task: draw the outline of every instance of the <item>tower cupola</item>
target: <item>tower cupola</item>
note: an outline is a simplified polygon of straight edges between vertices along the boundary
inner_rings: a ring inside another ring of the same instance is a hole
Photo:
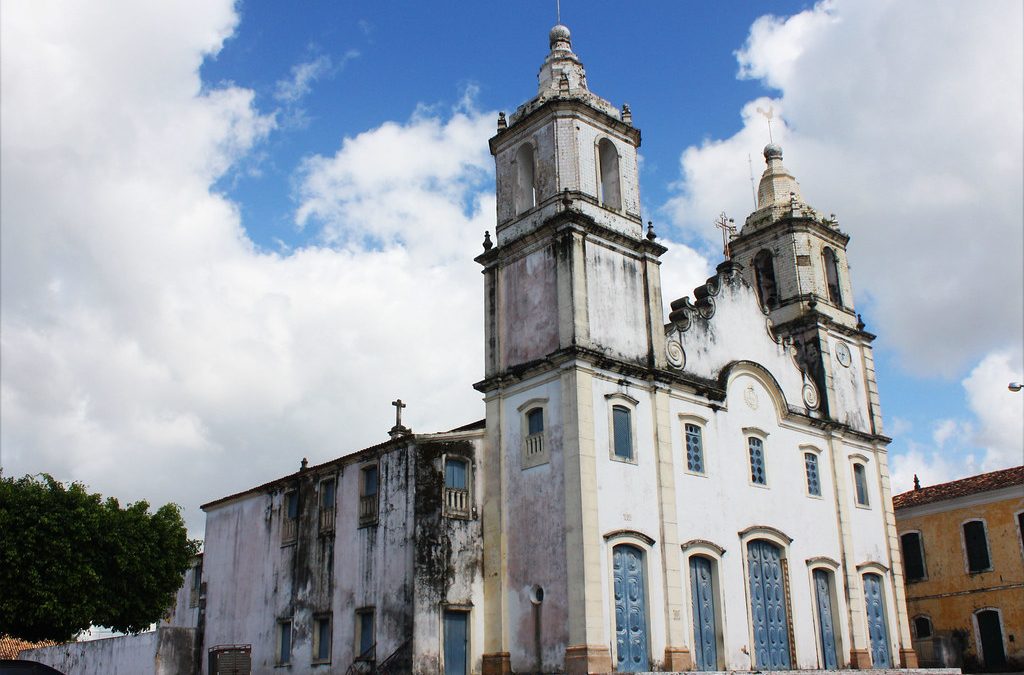
[[[778,145],[771,143],[765,147],[763,152],[767,166],[761,177],[759,185],[757,206],[759,210],[773,205],[788,206],[794,197],[799,202],[800,198],[799,184],[794,177],[784,166],[782,162],[783,156],[782,148]]]

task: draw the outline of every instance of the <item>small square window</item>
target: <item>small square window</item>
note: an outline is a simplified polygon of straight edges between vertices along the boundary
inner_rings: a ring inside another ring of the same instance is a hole
[[[760,438],[752,437],[748,437],[748,448],[750,463],[750,478],[751,482],[757,485],[766,485],[766,475],[763,442]]]
[[[809,495],[816,496],[821,496],[821,489],[818,466],[818,458],[816,453],[810,452],[804,453],[807,491]]]
[[[629,461],[633,460],[632,428],[631,421],[631,413],[629,409],[623,406],[615,405],[612,410],[613,418],[613,453],[616,458]]]
[[[277,664],[284,665],[291,663],[292,625],[291,619],[278,620],[277,660]]]
[[[701,427],[695,424],[687,423],[685,426],[686,444],[687,460],[687,470],[691,472],[701,474],[705,473],[704,465]]]
[[[854,473],[855,489],[856,505],[865,507],[869,506],[869,501],[867,480],[865,464],[856,463],[853,465]]]
[[[332,636],[332,624],[330,615],[321,615],[314,618],[313,649],[313,663],[329,663],[331,660]]]
[[[356,611],[356,660],[361,661],[373,661],[375,658],[375,643],[374,608],[364,608]]]
[[[360,483],[359,522],[361,526],[376,524],[378,517],[378,466],[374,464],[362,468],[360,474]]]

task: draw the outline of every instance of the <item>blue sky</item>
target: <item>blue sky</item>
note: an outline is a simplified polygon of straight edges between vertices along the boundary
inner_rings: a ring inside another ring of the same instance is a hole
[[[380,441],[394,420],[390,401],[401,395],[414,431],[447,429],[484,416],[478,394],[469,387],[482,374],[482,286],[475,262],[483,230],[494,228],[493,165],[485,145],[499,110],[509,112],[534,95],[555,3],[286,3],[207,0],[154,8],[114,2],[95,7],[15,0],[0,7],[2,337],[0,460],[9,475],[46,471],[122,498],[181,503],[192,528],[202,527],[197,505],[294,470],[303,456],[319,462]],[[773,132],[810,205],[837,216],[848,234],[857,307],[873,333],[895,488],[906,489],[916,471],[926,484],[1022,462],[1024,396],[1007,392],[1007,381],[1022,379],[1024,288],[1021,5],[1008,0],[964,6],[875,0],[804,3],[565,2],[561,10],[594,91],[617,105],[628,102],[643,133],[641,187],[645,213],[670,249],[661,266],[666,300],[688,294],[719,259],[720,240],[711,223],[723,209],[740,223],[751,209],[750,174],[760,175],[768,129],[757,108],[774,110]]]

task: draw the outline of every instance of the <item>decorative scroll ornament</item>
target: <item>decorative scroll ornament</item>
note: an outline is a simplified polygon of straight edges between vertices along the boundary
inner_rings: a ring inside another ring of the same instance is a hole
[[[696,305],[698,311],[701,317],[707,320],[714,316],[716,307],[713,297],[709,296],[701,301]]]
[[[804,404],[808,409],[815,410],[819,407],[819,396],[817,388],[811,379],[804,372],[804,381],[802,389],[802,396]]]
[[[676,339],[669,338],[666,345],[666,352],[667,360],[670,366],[681,371],[685,367],[686,361],[686,356],[677,335]]]

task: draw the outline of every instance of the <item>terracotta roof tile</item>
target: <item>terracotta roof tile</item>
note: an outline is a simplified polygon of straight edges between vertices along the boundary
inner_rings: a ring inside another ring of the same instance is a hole
[[[35,643],[5,635],[0,635],[0,660],[16,660],[22,650],[52,646],[59,643],[51,641],[44,641]]]
[[[1011,468],[973,476],[958,480],[913,490],[896,495],[893,500],[895,510],[994,490],[1014,485],[1024,485],[1024,465]]]

